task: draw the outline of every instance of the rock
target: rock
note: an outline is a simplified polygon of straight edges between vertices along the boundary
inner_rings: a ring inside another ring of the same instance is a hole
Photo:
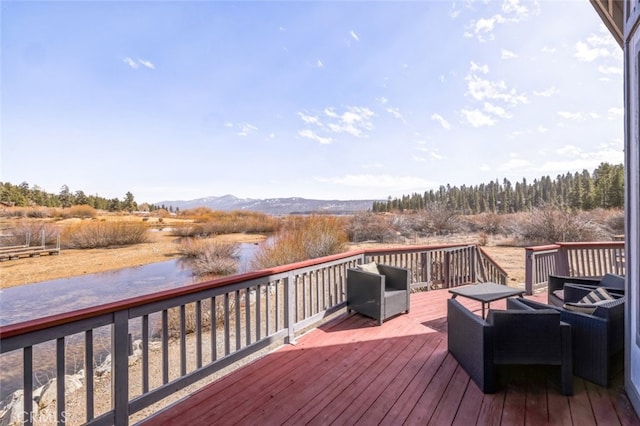
[[[38,402],[39,409],[43,409],[49,406],[57,400],[57,378],[54,378],[45,385]],[[64,379],[65,381],[65,395],[74,392],[83,386],[83,381],[76,375],[65,375]]]
[[[106,373],[110,373],[111,371],[111,354],[108,354],[100,365],[95,368],[95,375],[99,377]]]
[[[23,390],[17,390],[11,394],[10,399],[4,404],[0,410],[0,426],[21,425],[23,421],[24,403],[24,394]],[[37,409],[37,405],[33,407]]]

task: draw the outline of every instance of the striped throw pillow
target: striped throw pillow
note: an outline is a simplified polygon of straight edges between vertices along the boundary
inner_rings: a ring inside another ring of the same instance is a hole
[[[600,287],[592,291],[581,299],[578,303],[591,304],[603,301],[610,300],[614,300],[614,297],[609,294],[606,289]]]

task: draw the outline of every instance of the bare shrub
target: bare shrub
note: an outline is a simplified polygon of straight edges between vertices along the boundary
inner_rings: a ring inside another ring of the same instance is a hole
[[[91,222],[82,222],[69,225],[63,230],[62,239],[65,247],[74,248],[93,248],[130,245],[148,242],[147,226],[143,223],[139,222],[115,221],[112,222],[104,221]]]
[[[624,234],[625,230],[625,220],[624,211],[620,210],[617,211],[606,219],[606,224],[609,228],[613,234]]]
[[[86,205],[79,205],[73,206],[69,208],[69,216],[77,218],[93,218],[97,216],[97,210],[90,206],[85,204]]]
[[[459,215],[453,211],[447,208],[447,206],[442,203],[436,202],[429,204],[425,210],[418,213],[415,218],[413,223],[414,231],[425,234],[445,235],[454,232],[460,225]]]
[[[11,218],[11,217],[16,218],[26,217],[26,213],[25,209],[18,207],[10,207],[8,208],[1,208],[0,211],[0,217]]]
[[[171,230],[172,235],[182,237],[193,237],[200,236],[204,234],[202,225],[194,223],[181,223],[173,225]]]
[[[223,243],[213,240],[204,241],[183,242],[179,250],[183,250],[186,256],[192,258],[192,266],[193,270],[196,275],[228,275],[236,273],[238,269],[238,245],[233,243]]]
[[[347,241],[347,235],[344,229],[344,219],[331,216],[320,216],[314,215],[307,217],[290,217],[273,239],[271,245],[262,245],[255,255],[252,265],[255,269],[260,269],[287,264],[343,252]]]
[[[33,219],[41,218],[39,219],[51,217],[50,212],[47,208],[35,207],[37,208],[32,208],[27,210],[26,212],[26,216],[30,218],[35,218]]]
[[[182,211],[179,216],[193,220],[198,225],[192,229],[191,236],[195,235],[206,236],[236,233],[270,233],[276,231],[279,226],[279,219],[261,212],[247,211],[240,210],[236,211],[214,211],[205,207],[198,207],[200,208]]]
[[[18,222],[15,226],[3,230],[1,245],[8,246],[28,244],[32,246],[40,246],[43,242],[44,237],[44,245],[52,245],[57,243],[57,238],[59,234],[59,228],[55,225],[44,221],[36,220],[25,220]]]
[[[177,251],[182,257],[187,259],[196,257],[203,251],[204,241],[199,239],[193,238],[182,238],[178,243]]]
[[[503,225],[504,220],[504,216],[494,213],[484,213],[479,215],[468,216],[464,218],[469,227],[469,230],[473,232],[482,232],[491,235],[497,235],[503,233],[505,229]]]
[[[579,241],[595,241],[600,240],[601,236],[597,225],[585,217],[553,206],[545,206],[545,207],[534,210],[527,221],[520,222],[519,237],[529,244],[550,244],[556,242]]]
[[[347,234],[349,241],[355,242],[370,241],[382,242],[395,234],[394,228],[389,221],[389,216],[382,215],[369,212],[361,212],[354,215],[345,226],[345,230]]]

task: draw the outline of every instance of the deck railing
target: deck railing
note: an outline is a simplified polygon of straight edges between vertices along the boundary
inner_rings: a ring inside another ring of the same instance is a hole
[[[132,416],[191,384],[269,346],[293,342],[300,332],[316,325],[329,315],[346,307],[345,285],[347,269],[363,262],[376,261],[410,269],[414,285],[428,289],[436,287],[451,287],[478,281],[507,282],[507,273],[474,245],[443,245],[379,250],[354,251],[275,268],[237,275],[49,317],[0,327],[0,352],[3,358],[3,374],[10,370],[20,372],[24,403],[20,410],[25,424],[31,424],[38,414],[34,402],[34,376],[41,357],[54,359],[49,375],[62,378],[55,383],[55,416],[58,424],[70,420],[65,410],[66,374],[70,373],[69,361],[80,359],[84,375],[84,418],[78,421],[97,425],[128,424]],[[97,371],[106,369],[110,374],[112,408],[105,412],[95,412],[95,400],[106,395],[96,395],[94,377]],[[136,347],[139,372],[134,375],[129,358]],[[109,354],[110,364],[97,362]],[[151,367],[160,365],[158,373]]]
[[[625,275],[625,241],[613,241],[609,242],[568,242],[542,246],[526,247],[525,266],[525,289],[527,294],[531,294],[539,288],[546,288],[549,274],[566,276],[597,277],[610,273]]]

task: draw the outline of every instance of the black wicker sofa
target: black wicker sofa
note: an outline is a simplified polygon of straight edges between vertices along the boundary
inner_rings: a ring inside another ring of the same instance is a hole
[[[613,299],[598,303],[591,313],[581,312],[550,304],[545,304],[527,299],[519,298],[509,299],[511,308],[530,310],[544,310],[553,309],[560,313],[562,321],[571,325],[572,339],[573,374],[607,388],[613,376],[622,365],[620,361],[624,346],[624,309],[625,297],[612,291]],[[565,303],[575,303],[593,290],[579,285],[565,285]]]
[[[552,365],[559,366],[560,374],[559,386],[563,394],[572,396],[573,388],[571,342],[571,328],[568,324],[561,322],[559,313],[552,309],[539,310],[511,309],[512,299],[507,299],[507,311],[490,310],[486,320],[474,314],[455,299],[447,299],[448,349],[484,394],[498,391],[500,379],[499,370],[505,365]]]
[[[578,285],[592,290],[597,287],[602,287],[613,293],[624,296],[625,282],[624,276],[608,273],[601,277],[573,277],[567,276],[549,275],[548,280],[548,303],[557,306],[563,306],[566,301],[571,301],[565,298],[564,292],[566,284]]]

